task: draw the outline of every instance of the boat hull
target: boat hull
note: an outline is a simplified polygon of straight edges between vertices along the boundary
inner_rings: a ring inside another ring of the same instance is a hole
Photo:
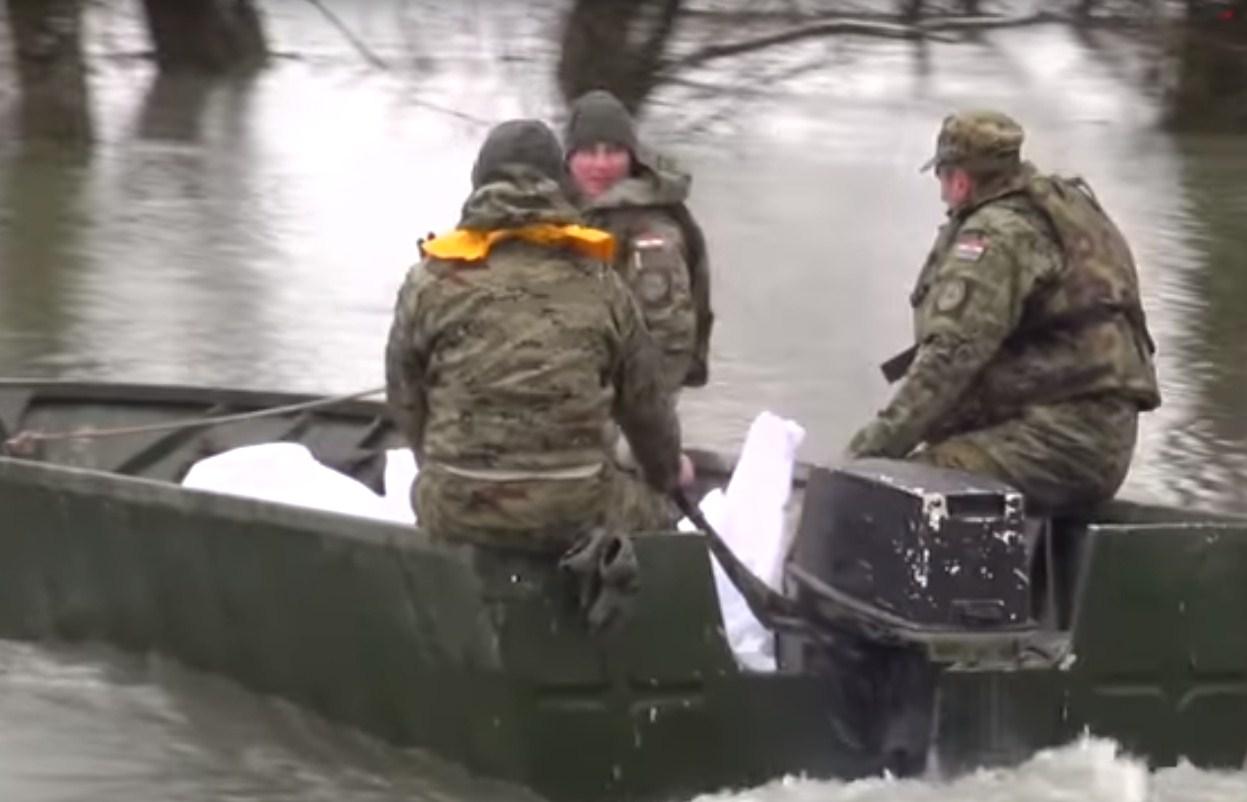
[[[891,765],[890,737],[907,726],[911,760],[900,769],[958,771],[1019,760],[1088,732],[1111,738],[1158,766],[1186,757],[1201,766],[1240,767],[1247,747],[1247,520],[1116,502],[1086,518],[1053,523],[1033,627],[1025,632],[926,631],[830,597],[841,624],[865,621],[872,633],[862,642],[842,630],[781,636],[779,671],[758,674],[740,669],[725,642],[706,541],[698,534],[639,534],[634,537],[643,582],[631,615],[608,636],[588,634],[551,557],[434,541],[410,527],[181,488],[177,482],[196,459],[235,446],[280,440],[303,442],[318,458],[367,484],[377,480],[386,448],[402,446],[380,403],[359,401],[212,426],[198,424],[116,438],[52,437],[21,459],[0,457],[0,638],[101,642],[138,652],[157,652],[400,744],[426,748],[476,773],[515,782],[554,800],[660,800],[761,783],[786,774],[852,779]],[[5,434],[168,423],[309,401],[307,397],[210,389],[0,381],[0,426]],[[700,453],[699,474],[708,484],[725,480],[729,461]],[[793,494],[814,493],[814,471],[798,469]]]
[[[787,773],[850,777],[873,771],[874,764],[838,738],[828,686],[816,675],[750,674],[738,670],[723,639],[706,546],[696,534],[636,537],[643,587],[632,615],[619,631],[603,639],[587,635],[549,558],[431,542],[410,528],[190,491],[149,481],[0,459],[0,507],[6,511],[0,544],[0,638],[104,641],[135,651],[161,652],[197,669],[230,677],[258,693],[278,695],[398,744],[424,747],[485,775],[518,782],[556,800],[657,799],[754,784]]]

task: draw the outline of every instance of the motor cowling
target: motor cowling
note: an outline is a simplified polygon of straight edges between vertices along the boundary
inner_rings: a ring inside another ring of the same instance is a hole
[[[865,458],[833,470],[814,468],[807,483],[798,534],[789,562],[789,574],[803,594],[816,593],[820,585],[877,613],[881,620],[895,620],[917,630],[987,630],[1025,626],[1031,617],[1031,568],[1034,543],[1042,522],[1027,519],[1023,495],[1011,486],[989,477],[904,461]]]
[[[1032,551],[1045,522],[1027,519],[1023,495],[1007,484],[986,477],[904,461],[866,459],[833,470],[814,468],[808,476],[797,537],[786,565],[786,586],[797,602],[831,636],[820,640],[790,635],[777,640],[782,665],[823,675],[835,696],[838,720],[864,752],[876,754],[880,768],[903,776],[922,772],[929,758],[940,664],[972,657],[984,648],[1010,650],[1017,636],[1032,627]]]

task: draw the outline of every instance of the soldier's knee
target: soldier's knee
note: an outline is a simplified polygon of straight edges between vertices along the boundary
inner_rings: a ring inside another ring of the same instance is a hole
[[[1005,479],[1004,472],[996,461],[982,448],[970,440],[962,437],[954,437],[931,445],[913,454],[907,459],[934,466],[953,469]]]

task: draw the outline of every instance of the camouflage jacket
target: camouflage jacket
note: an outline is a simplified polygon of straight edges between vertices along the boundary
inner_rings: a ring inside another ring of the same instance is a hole
[[[904,456],[919,444],[1016,417],[1025,406],[1110,394],[1131,399],[1144,410],[1160,403],[1133,262],[1124,240],[1090,196],[1083,196],[1095,206],[1073,229],[1052,215],[1055,207],[1045,195],[1058,181],[1037,175],[1028,164],[1018,176],[951,213],[949,222],[942,227],[912,293],[916,355],[893,399],[872,425],[858,433],[849,449],[852,455]]]
[[[647,327],[662,352],[664,385],[673,393],[683,386],[703,386],[708,379],[708,350],[713,318],[710,302],[709,267],[704,236],[685,205],[689,193],[690,177],[656,155],[638,158],[639,173],[619,182],[604,194],[582,205],[588,222],[613,234],[620,246],[615,265],[639,303]]]
[[[443,464],[469,470],[548,472],[603,463],[607,457],[605,437],[613,417],[628,438],[649,481],[663,490],[674,486],[678,469],[679,427],[670,398],[660,385],[657,354],[627,288],[608,266],[568,249],[509,238],[494,245],[482,260],[469,262],[428,257],[411,269],[400,291],[386,351],[387,396],[395,417],[406,433],[421,464]],[[520,171],[511,180],[485,184],[466,201],[459,229],[494,232],[539,223],[570,224],[580,219],[553,182]]]

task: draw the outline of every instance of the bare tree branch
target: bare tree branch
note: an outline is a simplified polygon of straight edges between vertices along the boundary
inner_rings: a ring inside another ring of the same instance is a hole
[[[773,46],[813,38],[844,34],[894,38],[919,38],[954,41],[951,37],[941,37],[940,32],[955,32],[974,31],[1071,20],[1068,16],[1046,12],[1039,12],[1031,15],[1004,17],[941,18],[913,24],[892,23],[854,18],[832,19],[794,27],[752,38],[707,46],[677,58],[668,60],[664,66],[665,71],[683,69],[721,58],[760,50]]]
[[[332,26],[338,30],[357,52],[374,67],[387,71],[391,70],[391,65],[370,49],[366,43],[352,32],[348,26],[330,9],[320,0],[306,0],[321,13]]]
[[[916,38],[926,35],[920,26],[849,19],[842,19],[799,26],[752,38],[707,46],[681,57],[669,61],[664,65],[666,70],[687,68],[725,57],[761,50],[773,46],[813,38],[843,34],[851,34],[892,38]]]
[[[82,51],[82,0],[7,0],[6,7],[21,92],[20,115],[21,134],[30,139],[52,139],[68,143],[89,144],[92,134],[85,66]]]
[[[1059,22],[1070,23],[1076,22],[1075,18],[1061,13],[1042,11],[1027,15],[1007,16],[952,17],[933,19],[918,26],[928,31],[973,31],[1024,26]]]

